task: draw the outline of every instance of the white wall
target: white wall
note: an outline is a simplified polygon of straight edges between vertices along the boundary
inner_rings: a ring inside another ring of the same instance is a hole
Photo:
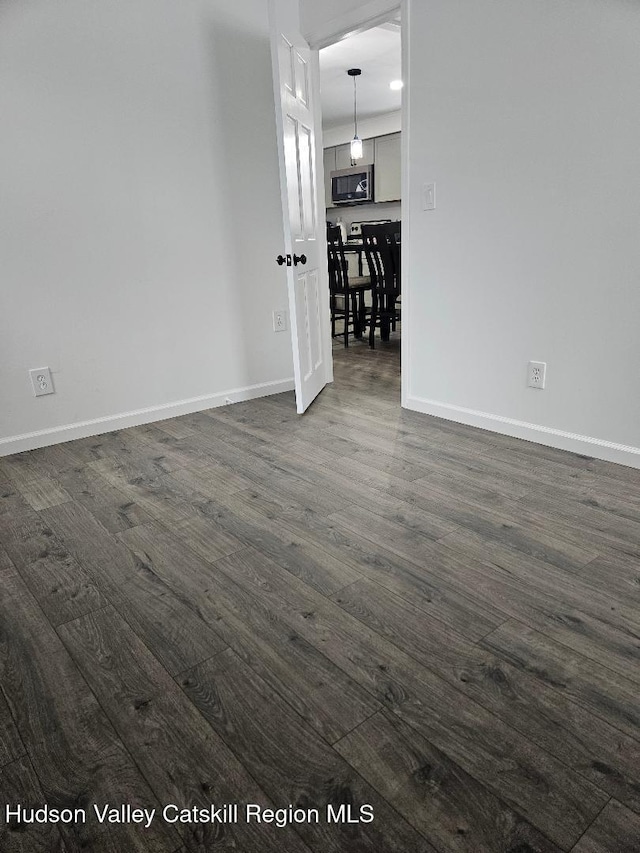
[[[410,279],[410,407],[640,466],[640,449],[640,101],[640,5],[626,0],[468,0],[411,1],[409,29],[410,85],[405,91],[409,104],[409,211],[411,226],[408,260]],[[548,362],[546,391],[526,388],[528,360]],[[420,187],[431,180],[437,182],[437,211],[423,212]]]
[[[216,0],[7,0],[0,7],[0,258],[0,454],[217,404],[236,388],[246,396],[291,387],[292,363],[289,335],[272,333],[271,311],[287,305],[285,276],[273,260],[283,244],[266,1],[244,0],[240,5]],[[27,369],[47,365],[53,370],[56,395],[34,399],[28,382]],[[121,418],[117,416],[149,407],[152,411]]]

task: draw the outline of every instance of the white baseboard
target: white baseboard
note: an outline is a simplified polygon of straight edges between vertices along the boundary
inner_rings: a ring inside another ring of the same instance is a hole
[[[544,445],[640,469],[640,448],[621,444],[534,424],[441,402],[408,395],[403,404],[407,409],[518,438]]]
[[[286,379],[238,388],[210,395],[206,395],[170,403],[51,428],[0,439],[0,457],[16,453],[125,428],[162,420],[225,405],[230,399],[234,403],[294,390],[294,379]]]

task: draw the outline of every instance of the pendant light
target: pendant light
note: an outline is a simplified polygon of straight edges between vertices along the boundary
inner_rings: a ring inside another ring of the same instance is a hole
[[[363,155],[363,147],[362,140],[358,137],[357,130],[357,102],[356,79],[362,73],[360,68],[352,68],[347,71],[348,75],[353,78],[354,90],[354,136],[350,144],[350,151],[352,164],[357,160],[362,159]]]

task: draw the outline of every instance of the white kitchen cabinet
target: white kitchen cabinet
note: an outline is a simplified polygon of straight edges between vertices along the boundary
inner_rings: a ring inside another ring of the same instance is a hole
[[[325,204],[326,208],[334,207],[332,202],[331,183],[331,172],[336,169],[336,150],[334,146],[330,148],[325,148],[323,153],[324,169],[325,197]]]
[[[335,148],[336,156],[336,164],[335,169],[346,169],[352,166],[350,150],[350,144],[346,143]],[[374,162],[374,139],[365,139],[363,142],[363,158],[356,163],[370,164]]]
[[[374,174],[375,202],[382,202],[397,201],[401,199],[401,133],[395,133],[375,138],[375,170]]]
[[[362,164],[374,163],[374,202],[400,201],[401,197],[401,135],[400,132],[363,140],[363,153]],[[331,172],[335,170],[351,168],[350,145],[348,143],[324,149],[325,195],[326,208],[335,208],[331,200]]]

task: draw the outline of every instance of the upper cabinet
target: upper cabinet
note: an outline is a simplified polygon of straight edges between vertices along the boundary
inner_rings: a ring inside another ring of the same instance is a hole
[[[335,148],[336,156],[336,170],[349,168],[352,166],[350,150],[350,144],[346,143]],[[363,157],[360,162],[369,164],[374,162],[374,139],[365,139],[363,142]]]
[[[375,187],[375,202],[381,202],[397,201],[401,199],[401,133],[395,133],[375,138],[375,171],[374,175]]]
[[[336,147],[325,148],[323,153],[324,163],[325,200],[325,207],[329,208],[334,206],[332,202],[331,183],[331,172],[336,169]]]
[[[374,163],[374,202],[384,202],[399,201],[401,197],[401,135],[400,132],[363,140],[363,164]],[[331,200],[331,171],[351,168],[350,143],[324,149],[325,205],[328,208],[334,207]]]

